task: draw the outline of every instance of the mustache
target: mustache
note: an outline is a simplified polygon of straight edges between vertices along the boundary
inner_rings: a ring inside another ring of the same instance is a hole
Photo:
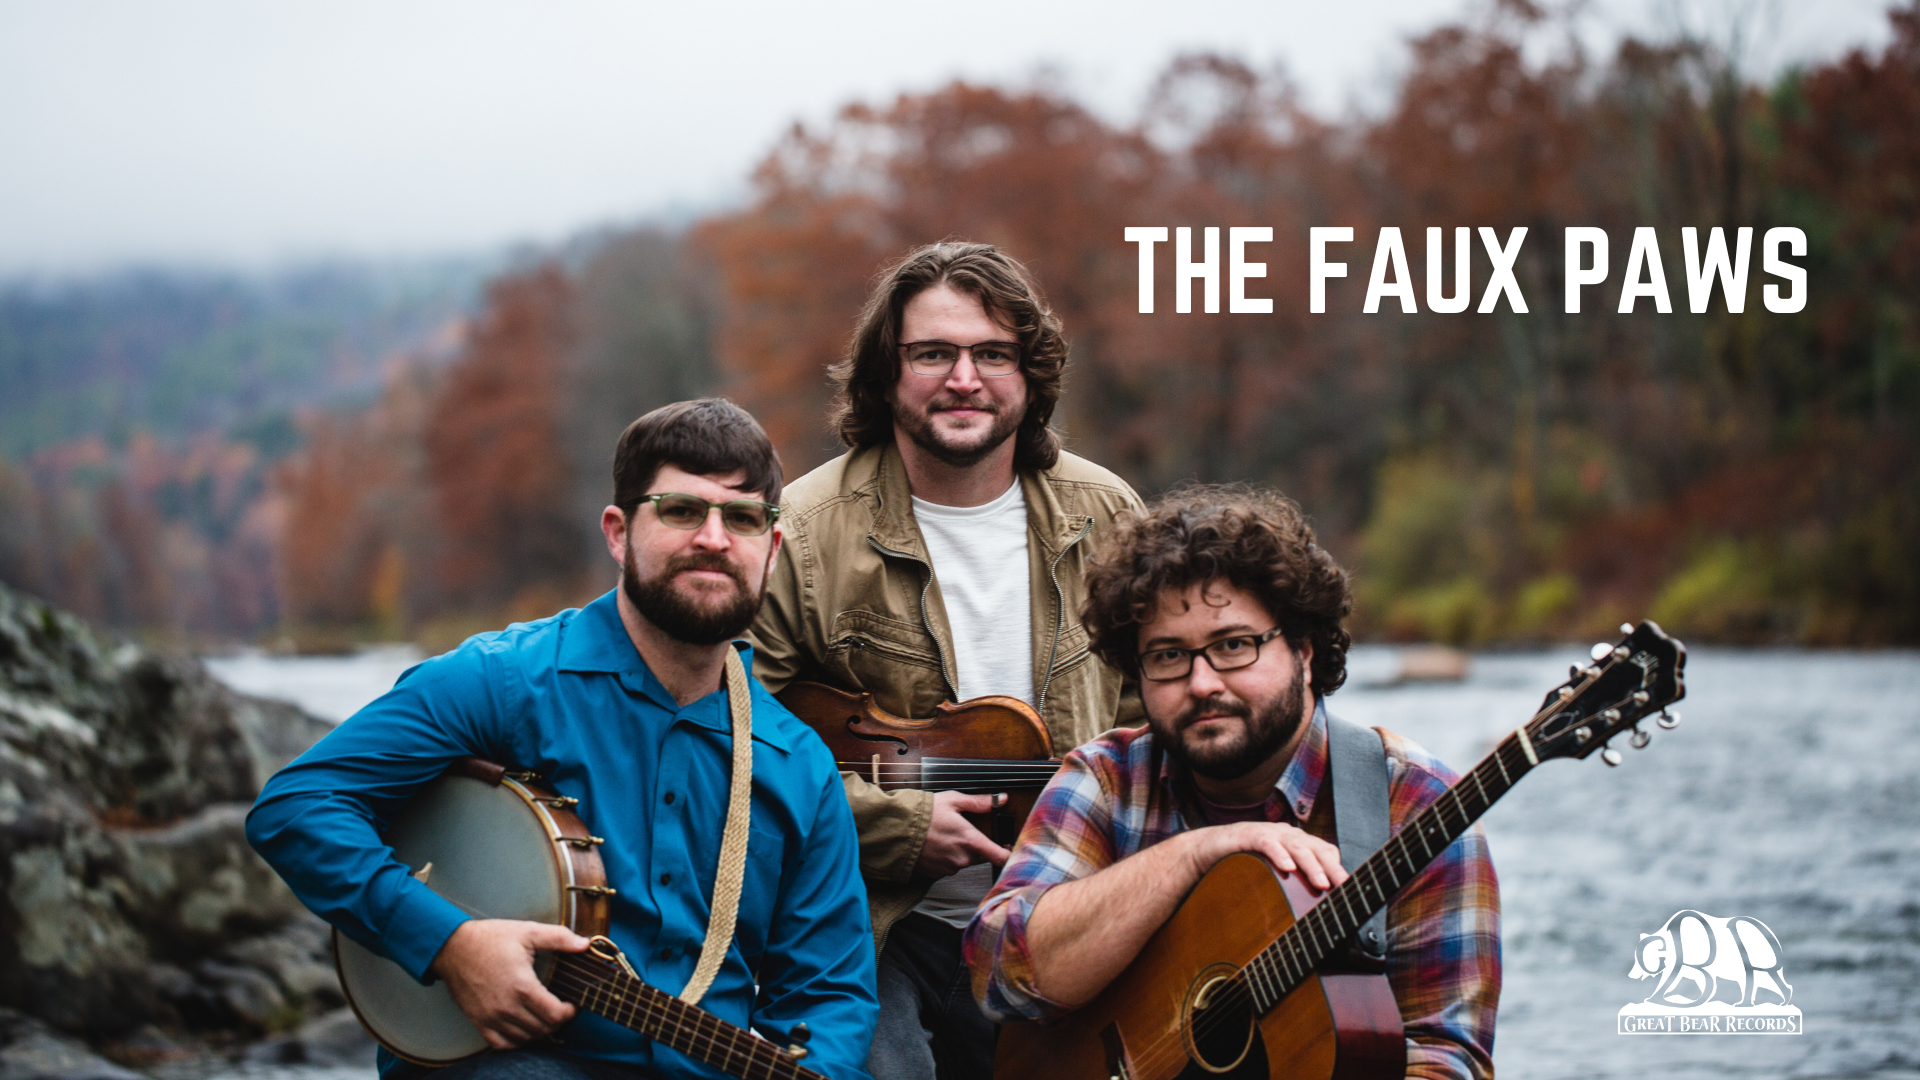
[[[1216,695],[1190,704],[1173,720],[1173,728],[1176,732],[1183,731],[1194,723],[1201,714],[1238,716],[1244,720],[1252,720],[1252,707],[1245,702]]]
[[[976,410],[996,415],[1001,411],[991,400],[983,399],[977,400],[954,397],[937,397],[928,404],[929,413],[962,409]]]
[[[740,568],[722,556],[714,553],[695,553],[676,556],[668,561],[663,577],[669,578],[686,570],[700,570],[724,573],[734,580],[743,590],[747,584]]]

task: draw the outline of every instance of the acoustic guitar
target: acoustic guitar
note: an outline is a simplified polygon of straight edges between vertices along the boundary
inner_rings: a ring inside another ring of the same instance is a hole
[[[791,1046],[781,1047],[643,982],[607,934],[609,888],[597,847],[604,841],[591,835],[571,809],[578,801],[545,788],[534,775],[468,757],[421,790],[396,818],[383,839],[424,884],[474,917],[517,919],[563,925],[593,942],[584,953],[541,953],[535,971],[556,997],[598,1014],[741,1080],[826,1080],[800,1063],[808,1036],[804,1025],[796,1025]],[[424,987],[398,965],[334,931],[335,963],[344,995],[365,1028],[387,1050],[418,1065],[442,1066],[488,1050],[485,1040],[452,999],[443,981]]]
[[[1646,621],[1614,646],[1596,645],[1592,664],[1574,667],[1568,680],[1548,694],[1541,709],[1427,809],[1408,821],[1338,887],[1318,896],[1253,855],[1232,855],[1211,869],[1123,972],[1092,1002],[1052,1024],[1003,1024],[997,1048],[995,1080],[1198,1080],[1211,1076],[1305,1080],[1398,1080],[1405,1071],[1405,1043],[1399,1013],[1384,975],[1340,970],[1333,964],[1355,933],[1522,777],[1549,757],[1586,757],[1597,750],[1611,766],[1621,758],[1608,740],[1631,727],[1636,749],[1650,741],[1637,723],[1656,711],[1663,728],[1678,722],[1664,707],[1683,696],[1684,646]]]
[[[854,773],[884,790],[910,789],[1008,795],[1008,802],[990,815],[966,815],[987,835],[1002,846],[1012,844],[1041,790],[1059,768],[1045,724],[1029,704],[1011,696],[985,696],[958,703],[940,703],[930,719],[908,719],[879,708],[871,694],[850,694],[816,682],[795,682],[776,696],[781,703],[816,731],[831,750],[841,771]]]

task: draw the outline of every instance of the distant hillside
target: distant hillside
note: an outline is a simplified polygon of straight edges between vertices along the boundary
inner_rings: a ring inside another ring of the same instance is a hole
[[[455,343],[446,331],[473,303],[495,260],[474,258],[393,264],[328,264],[261,276],[149,269],[61,283],[0,282],[0,458],[21,459],[37,450],[95,435],[117,446],[139,431],[165,439],[239,427],[234,433],[275,457],[293,435],[286,411],[300,405],[338,403],[375,394],[388,360],[401,353],[450,353]]]

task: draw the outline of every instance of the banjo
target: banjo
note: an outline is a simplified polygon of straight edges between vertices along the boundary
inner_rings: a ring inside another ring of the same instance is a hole
[[[604,841],[591,835],[571,809],[579,801],[542,787],[534,775],[475,758],[464,758],[419,792],[382,837],[422,883],[472,916],[561,924],[593,942],[585,953],[540,953],[535,972],[555,996],[638,1032],[689,1057],[744,1080],[826,1080],[822,1075],[799,1064],[809,1032],[798,1024],[786,1049],[643,982],[607,935],[609,888],[597,847]],[[335,962],[344,995],[364,1027],[385,1049],[413,1063],[440,1067],[489,1049],[483,1037],[454,1002],[444,982],[422,987],[406,970],[334,930]]]

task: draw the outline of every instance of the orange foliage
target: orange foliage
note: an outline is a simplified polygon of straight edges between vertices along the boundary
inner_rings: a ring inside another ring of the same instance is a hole
[[[481,611],[495,609],[529,586],[568,581],[580,570],[586,524],[576,521],[571,499],[572,474],[564,450],[559,412],[561,377],[572,338],[570,285],[562,271],[551,263],[530,272],[500,279],[490,288],[484,312],[472,330],[462,359],[451,369],[424,429],[425,479],[431,490],[437,585],[450,608]]]

